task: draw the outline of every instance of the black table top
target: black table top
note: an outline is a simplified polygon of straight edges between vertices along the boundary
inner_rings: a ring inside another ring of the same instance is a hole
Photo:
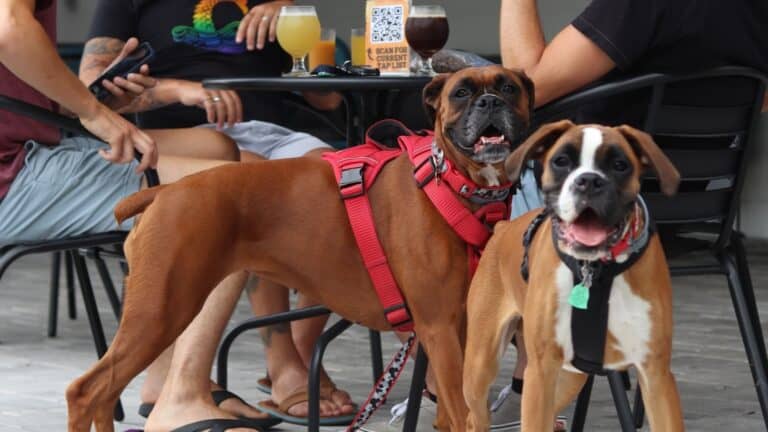
[[[418,90],[422,88],[430,81],[432,77],[418,76],[381,76],[377,77],[265,77],[243,78],[223,78],[207,79],[203,81],[203,87],[213,89],[268,91],[370,91],[397,90]]]

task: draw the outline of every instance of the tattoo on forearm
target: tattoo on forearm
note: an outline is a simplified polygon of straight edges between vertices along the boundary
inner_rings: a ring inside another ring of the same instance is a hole
[[[103,38],[95,38],[88,41],[85,45],[83,55],[112,55],[117,56],[121,51],[125,43],[119,39],[102,37]]]
[[[280,323],[265,327],[261,331],[261,336],[265,347],[271,347],[272,335],[276,333],[281,334],[287,334],[290,330],[290,323],[284,322],[286,323]]]
[[[132,102],[119,110],[120,113],[135,113],[153,110],[163,107],[167,104],[157,100],[154,87],[153,88],[145,89],[143,93],[135,98]]]

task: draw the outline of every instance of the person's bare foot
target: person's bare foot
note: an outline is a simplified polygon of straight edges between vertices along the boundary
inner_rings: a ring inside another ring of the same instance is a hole
[[[209,397],[208,399],[189,399],[182,401],[175,401],[159,400],[146,422],[144,428],[145,432],[166,432],[185,425],[199,421],[213,419],[236,419],[236,417],[217,407],[213,404],[213,400]],[[258,430],[251,428],[236,428],[229,431],[238,432],[252,432]],[[264,418],[268,415],[259,413],[254,417],[259,418]]]
[[[328,375],[323,367],[321,370],[321,387],[329,389],[331,393],[331,399],[336,406],[340,411],[342,415],[354,414],[356,410],[356,406],[348,392],[344,390],[337,388],[335,384]]]
[[[270,373],[272,384],[272,401],[278,405],[287,398],[297,392],[307,388],[308,378],[308,374],[306,370],[298,366],[284,367],[277,373]],[[343,415],[351,413],[355,409],[347,410],[345,406],[340,406],[332,400],[321,398],[320,403],[320,413],[321,417],[329,417]],[[288,408],[288,414],[298,417],[304,417],[308,416],[308,401],[298,403]]]

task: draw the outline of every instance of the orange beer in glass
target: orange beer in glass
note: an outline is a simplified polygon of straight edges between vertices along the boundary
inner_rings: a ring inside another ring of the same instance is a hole
[[[323,64],[328,65],[335,65],[336,33],[334,29],[326,28],[322,28],[320,39],[315,45],[309,53],[309,70],[312,71],[319,65]]]

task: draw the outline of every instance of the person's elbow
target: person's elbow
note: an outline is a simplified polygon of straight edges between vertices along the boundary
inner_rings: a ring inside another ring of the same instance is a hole
[[[0,55],[8,53],[10,49],[18,46],[20,42],[19,38],[26,33],[25,28],[26,23],[29,17],[25,16],[30,13],[25,11],[20,7],[14,5],[14,2],[9,2],[12,4],[2,4],[0,7],[0,22],[4,24],[0,28]]]

